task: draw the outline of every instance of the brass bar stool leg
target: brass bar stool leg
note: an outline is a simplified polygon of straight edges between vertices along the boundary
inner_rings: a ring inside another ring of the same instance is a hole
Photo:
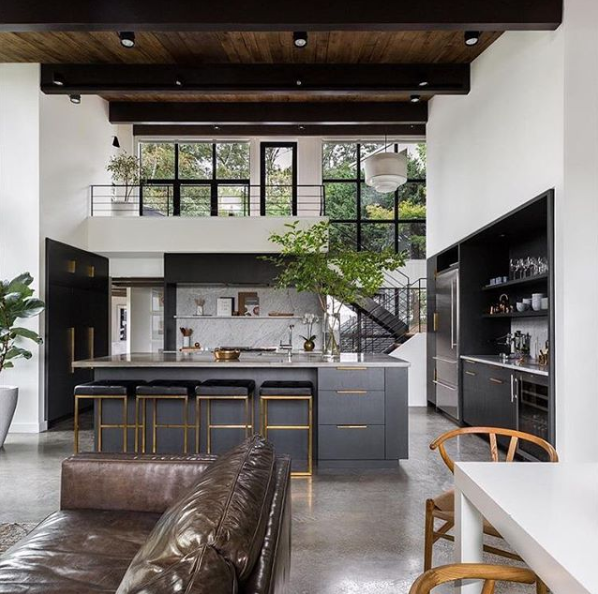
[[[123,398],[123,452],[125,453],[127,452],[128,430],[128,397],[126,394]]]
[[[184,436],[184,453],[187,454],[188,452],[188,398],[186,397],[183,402],[184,408],[184,417],[183,421],[184,427],[183,426]]]
[[[157,450],[157,426],[156,428],[157,420],[157,399],[153,397],[152,402],[152,409],[153,413],[152,420],[153,425],[152,430],[152,453],[155,454]]]
[[[313,397],[308,400],[308,427],[309,425],[308,434],[308,472],[311,477],[313,469]]]
[[[212,435],[212,428],[211,426],[212,422],[212,410],[211,403],[212,405],[210,398],[207,401],[207,450],[211,455],[212,449],[212,443],[211,439]]]
[[[251,404],[251,423],[252,435],[256,435],[255,418],[255,396],[253,392],[252,391]]]
[[[141,426],[142,434],[142,453],[146,454],[146,433],[147,411],[147,402],[145,398],[142,401],[142,428]]]
[[[201,400],[196,397],[195,404],[195,454],[199,453],[200,449],[200,438],[201,416]]]
[[[140,398],[136,397],[135,402],[135,409],[134,413],[135,425],[134,448],[135,453],[139,453],[139,424],[138,411],[139,399]]]
[[[102,430],[103,432],[102,426],[103,422],[102,405],[102,399],[100,398],[96,400],[98,400],[98,414],[99,418],[98,427],[98,452],[102,452]]]
[[[74,452],[76,455],[79,451],[79,408],[78,403],[79,399],[77,395],[75,395],[74,400]]]
[[[263,403],[263,413],[264,417],[263,420],[264,434],[264,438],[267,439],[268,433],[268,400],[264,400]]]
[[[249,395],[245,400],[244,404],[245,414],[245,437],[248,438],[249,436],[249,420],[250,422],[249,415]]]

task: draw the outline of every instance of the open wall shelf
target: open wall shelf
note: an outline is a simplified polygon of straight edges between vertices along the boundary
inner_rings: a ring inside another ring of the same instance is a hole
[[[543,317],[547,317],[550,312],[546,310],[535,311],[531,310],[529,311],[519,312],[515,312],[492,314],[485,314],[481,317],[486,318],[526,318]]]
[[[510,287],[526,285],[542,284],[546,284],[549,278],[549,273],[544,273],[521,279],[517,279],[494,285],[487,285],[482,288],[483,291],[498,291]]]

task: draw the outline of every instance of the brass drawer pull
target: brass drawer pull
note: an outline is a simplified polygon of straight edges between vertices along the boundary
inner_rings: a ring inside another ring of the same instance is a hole
[[[337,429],[367,429],[368,427],[368,425],[337,425]]]
[[[364,366],[359,367],[351,366],[340,366],[335,368],[338,370],[343,371],[360,371],[367,370],[368,368]]]
[[[477,374],[477,373],[469,371],[465,371],[465,374],[471,376],[476,376]]]
[[[490,379],[490,382],[497,384],[501,384],[501,385],[505,383],[503,380],[497,379],[492,377],[488,379]]]
[[[337,390],[336,393],[340,395],[347,394],[351,394],[366,395],[368,391],[364,390]]]

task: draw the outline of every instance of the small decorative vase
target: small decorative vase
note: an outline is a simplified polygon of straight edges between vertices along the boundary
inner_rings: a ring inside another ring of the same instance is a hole
[[[340,313],[326,313],[324,317],[324,355],[330,357],[338,356],[340,353]]]
[[[18,387],[14,386],[0,386],[0,448],[2,448],[4,443],[17,406],[18,394]]]
[[[303,347],[304,351],[308,352],[312,352],[314,350],[315,346],[315,342],[312,340],[308,340],[310,339],[304,341]]]

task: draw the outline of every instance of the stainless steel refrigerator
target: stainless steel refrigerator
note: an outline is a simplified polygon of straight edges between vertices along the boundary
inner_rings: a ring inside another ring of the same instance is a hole
[[[455,266],[436,274],[436,310],[434,320],[434,327],[436,338],[436,348],[434,382],[436,393],[436,406],[454,419],[460,421],[459,398],[459,268]]]

